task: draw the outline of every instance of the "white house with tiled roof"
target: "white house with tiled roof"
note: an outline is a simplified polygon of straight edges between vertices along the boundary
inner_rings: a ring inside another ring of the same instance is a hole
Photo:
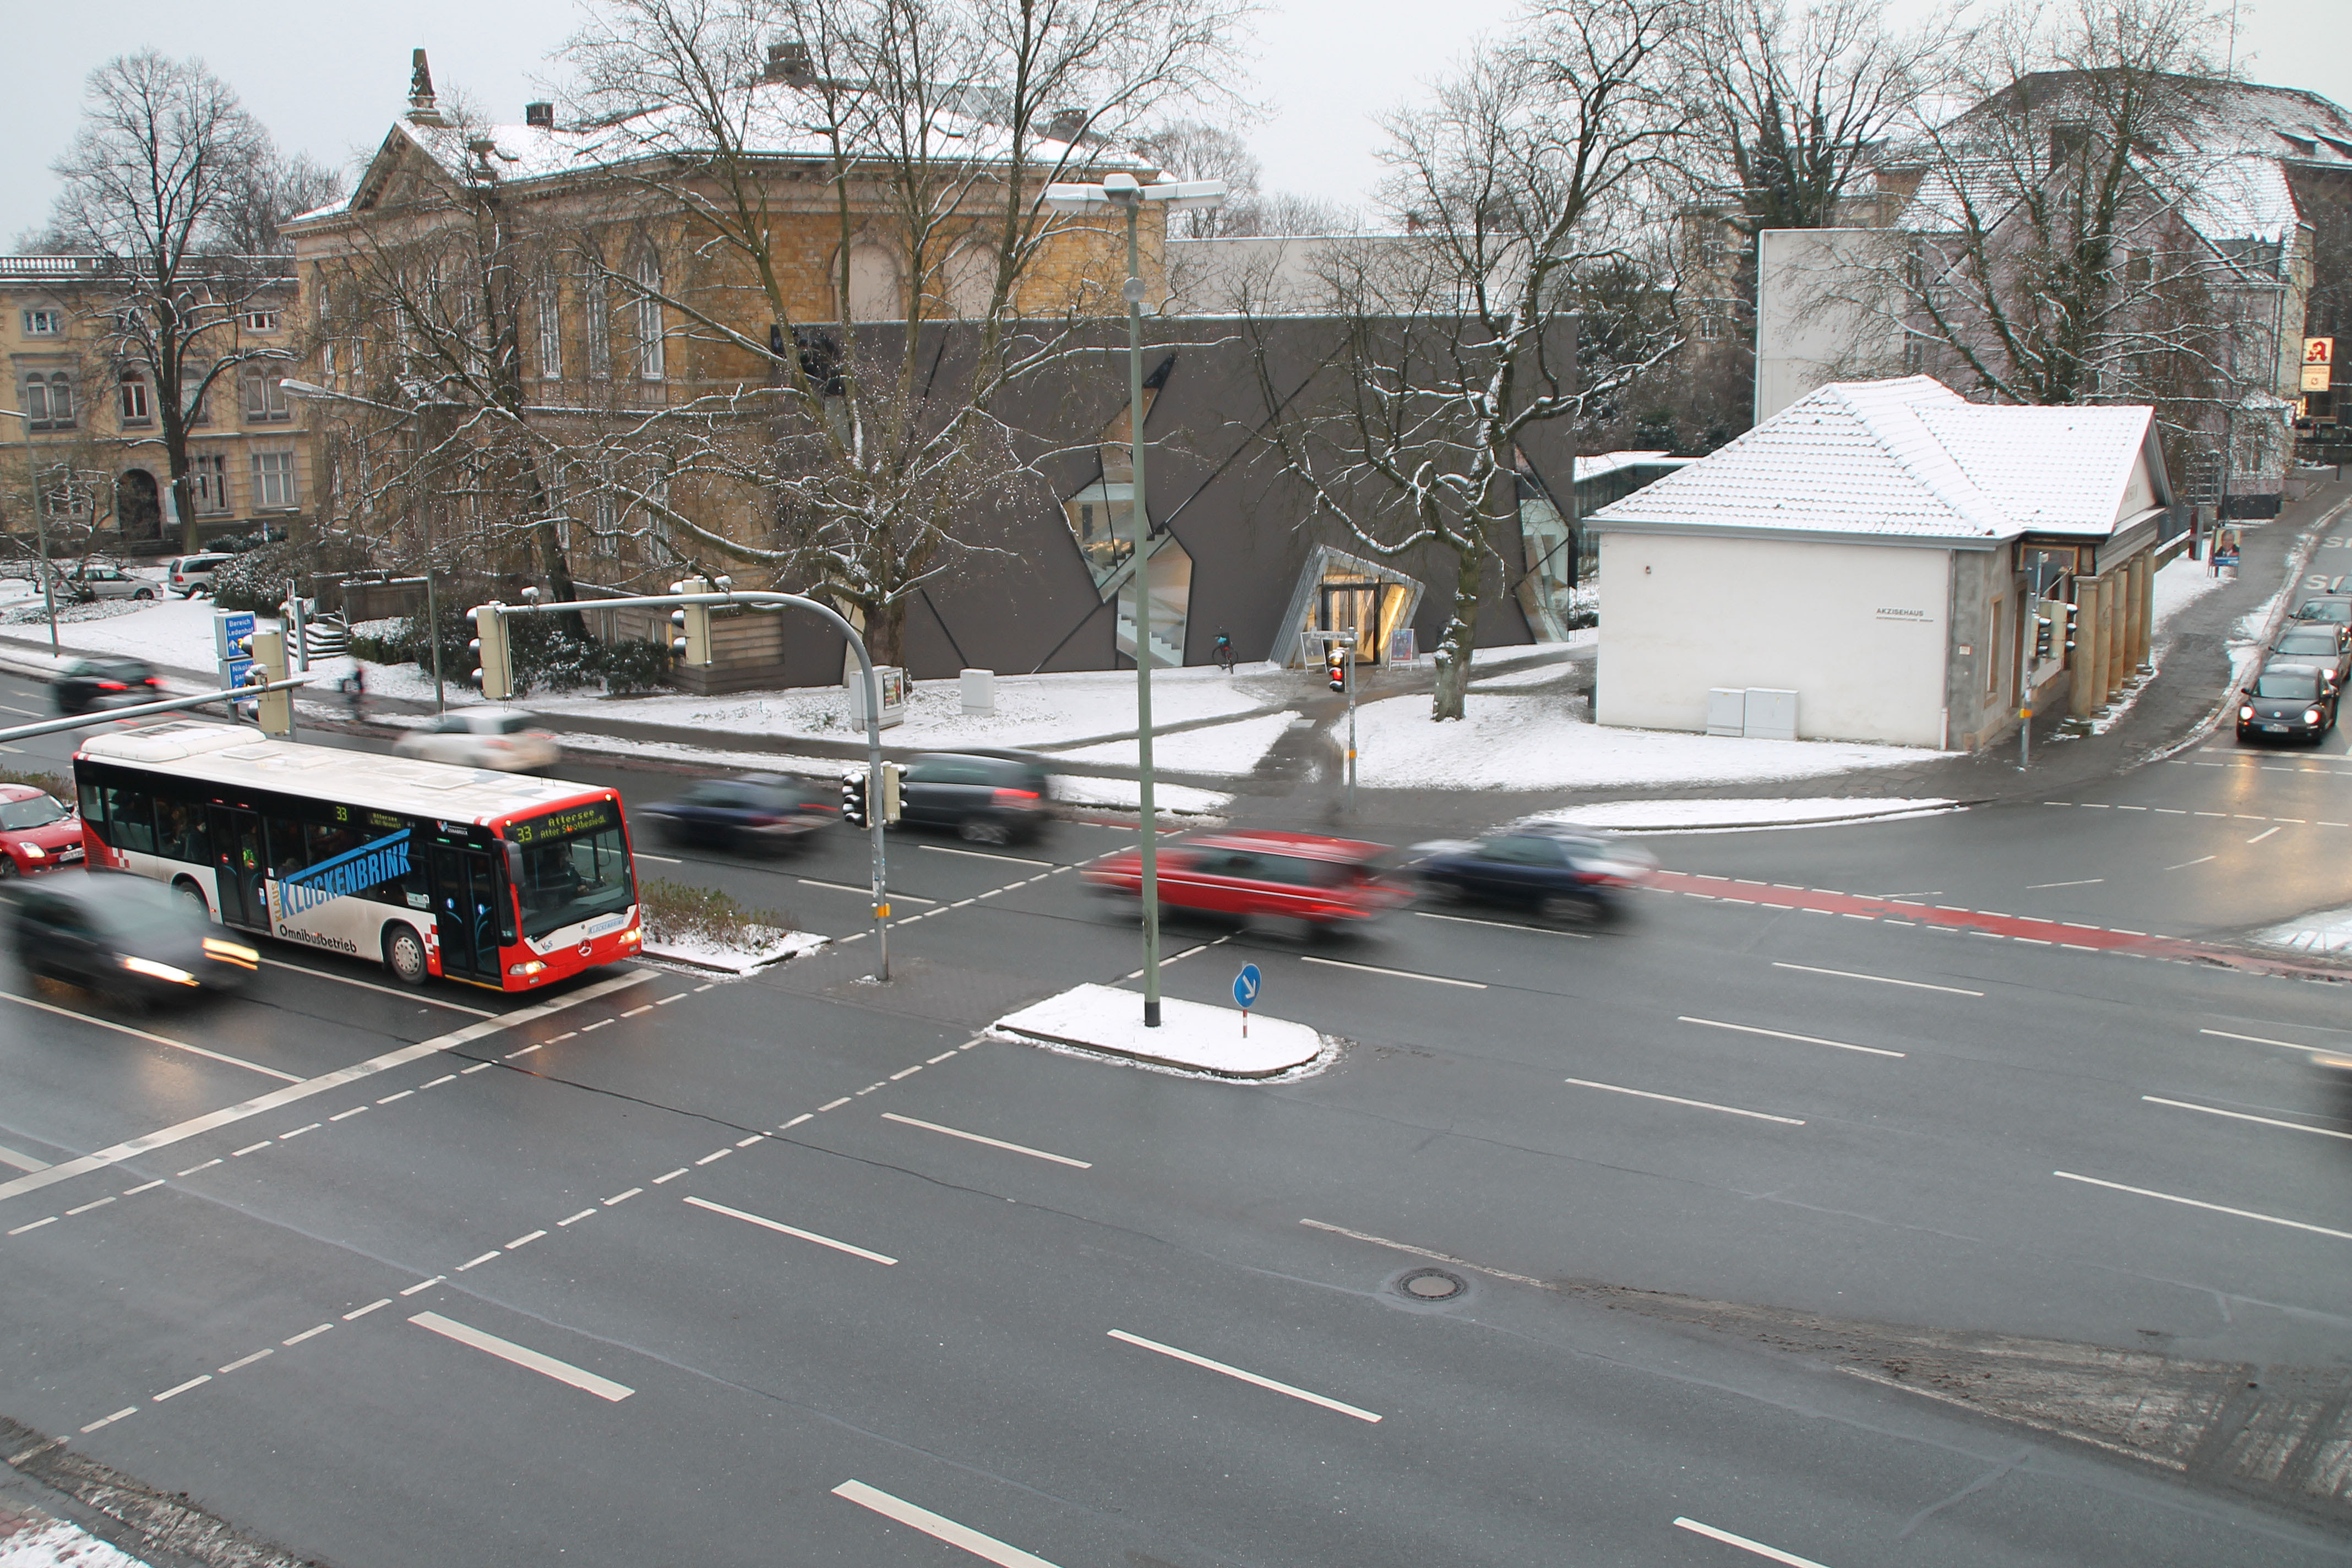
[[[1973,750],[2013,728],[2021,706],[2065,700],[2087,714],[2116,694],[2147,656],[2152,557],[2173,501],[2150,410],[2144,407],[2032,407],[1970,404],[1928,376],[1826,385],[1717,451],[1591,515],[1585,525],[1599,540],[1601,616],[1594,717],[1601,724],[1705,731],[1712,690],[1795,691],[1798,736]],[[2068,605],[2080,611],[2074,648],[2068,649]]]

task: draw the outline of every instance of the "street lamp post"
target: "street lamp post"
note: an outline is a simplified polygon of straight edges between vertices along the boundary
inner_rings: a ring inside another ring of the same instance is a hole
[[[1165,210],[1215,208],[1223,204],[1226,191],[1223,182],[1161,182],[1144,186],[1129,174],[1114,172],[1098,184],[1055,184],[1045,186],[1043,200],[1049,211],[1078,213],[1124,210],[1129,272],[1122,288],[1129,317],[1129,416],[1131,457],[1132,579],[1136,607],[1134,643],[1138,679],[1140,842],[1140,886],[1145,988],[1142,1021],[1148,1028],[1160,1026],[1160,948],[1150,690],[1150,524],[1147,503],[1140,328],[1146,288],[1140,275],[1139,216],[1147,202]]]

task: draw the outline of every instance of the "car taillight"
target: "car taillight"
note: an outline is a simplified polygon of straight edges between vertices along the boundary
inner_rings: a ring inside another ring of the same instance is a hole
[[[1024,809],[1034,808],[1040,797],[1038,792],[998,787],[993,793],[994,803],[1000,805]]]
[[[129,689],[128,684],[122,682],[100,680],[95,683],[99,689],[111,691],[121,691]]]

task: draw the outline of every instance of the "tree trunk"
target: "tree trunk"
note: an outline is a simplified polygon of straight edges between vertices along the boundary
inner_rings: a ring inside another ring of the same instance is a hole
[[[1477,618],[1482,555],[1475,542],[1453,543],[1456,563],[1453,611],[1437,652],[1437,668],[1433,706],[1433,721],[1461,720],[1465,715],[1465,690],[1470,679]]]
[[[903,642],[906,616],[906,601],[898,600],[868,612],[865,618],[864,630],[870,658],[877,667],[887,666],[903,668]]]

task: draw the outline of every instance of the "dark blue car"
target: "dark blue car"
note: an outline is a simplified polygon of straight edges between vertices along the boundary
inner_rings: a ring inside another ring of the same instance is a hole
[[[838,799],[801,780],[757,773],[732,779],[708,779],[696,784],[677,798],[642,808],[635,815],[654,825],[664,842],[673,845],[697,845],[728,849],[773,851],[798,844],[803,837],[839,819]]]
[[[1648,879],[1657,863],[1645,850],[1564,825],[1530,822],[1494,832],[1474,842],[1443,841],[1419,846],[1411,869],[1426,890],[1436,897],[1520,907],[1549,918],[1578,922],[1601,923],[1620,914],[1623,894]]]

